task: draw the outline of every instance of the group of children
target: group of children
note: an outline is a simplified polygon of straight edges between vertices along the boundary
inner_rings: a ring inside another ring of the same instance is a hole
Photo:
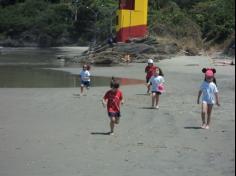
[[[201,110],[202,124],[201,128],[205,129],[209,129],[210,127],[212,109],[214,104],[220,106],[217,86],[215,76],[216,70],[213,68],[205,68],[201,71],[205,74],[205,78],[203,82],[200,87],[199,93],[198,94],[197,103],[200,104],[200,99],[202,96],[201,103]],[[116,124],[118,124],[121,116],[120,109],[120,105],[124,103],[124,99],[122,91],[119,89],[120,85],[119,81],[113,77],[110,84],[110,90],[106,92],[102,100],[103,106],[107,108],[108,115],[110,119],[110,130],[109,134],[112,135],[114,134],[114,129]],[[164,79],[164,75],[162,71],[159,67],[155,66],[153,59],[149,59],[148,64],[145,69],[146,76],[147,90],[147,94],[150,94],[151,90],[152,100],[152,109],[159,109],[159,99],[161,94],[165,92],[164,84],[165,80]],[[89,90],[90,84],[90,74],[89,69],[91,68],[87,65],[84,65],[82,70],[80,74],[81,82],[81,93],[82,95],[85,87]]]

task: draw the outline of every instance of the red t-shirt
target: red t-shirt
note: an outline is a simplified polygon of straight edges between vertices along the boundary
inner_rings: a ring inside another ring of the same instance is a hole
[[[115,113],[120,112],[120,104],[123,99],[123,95],[121,91],[119,90],[115,91],[111,90],[107,92],[104,97],[105,100],[108,100],[107,107],[108,112],[112,112]]]
[[[153,65],[151,66],[147,66],[145,69],[146,74],[147,72],[146,78],[149,79],[152,77],[158,68],[159,67],[157,67]]]

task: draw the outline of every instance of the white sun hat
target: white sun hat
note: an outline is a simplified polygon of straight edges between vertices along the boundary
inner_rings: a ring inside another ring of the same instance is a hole
[[[153,59],[148,59],[148,63],[151,64],[155,63],[154,62]]]

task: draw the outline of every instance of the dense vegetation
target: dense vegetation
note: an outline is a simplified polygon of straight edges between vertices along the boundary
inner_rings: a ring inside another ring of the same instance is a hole
[[[87,45],[90,41],[95,40],[103,42],[112,31],[114,33],[115,16],[114,13],[118,4],[118,0],[0,0],[0,45],[24,46],[28,45],[53,46],[62,45],[83,44]],[[190,41],[197,46],[202,46],[202,43],[209,45],[218,43],[222,43],[230,37],[234,36],[235,26],[235,0],[149,0],[149,30],[151,35],[171,38],[177,40]]]

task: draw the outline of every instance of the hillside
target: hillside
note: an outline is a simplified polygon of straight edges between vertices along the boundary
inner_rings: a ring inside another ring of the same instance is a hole
[[[117,7],[117,2],[112,0],[101,0],[99,1],[93,0],[6,0],[0,0],[0,46],[10,46],[14,47],[25,46],[34,46],[47,47],[54,46],[89,45],[96,38],[97,43],[103,43],[111,33],[115,33],[115,11]],[[235,0],[182,0],[149,0],[149,20],[148,18],[149,35],[157,39],[159,43],[164,42],[171,43],[175,43],[184,50],[189,50],[194,52],[203,49],[219,49],[227,51],[235,41],[234,33],[235,33]]]

